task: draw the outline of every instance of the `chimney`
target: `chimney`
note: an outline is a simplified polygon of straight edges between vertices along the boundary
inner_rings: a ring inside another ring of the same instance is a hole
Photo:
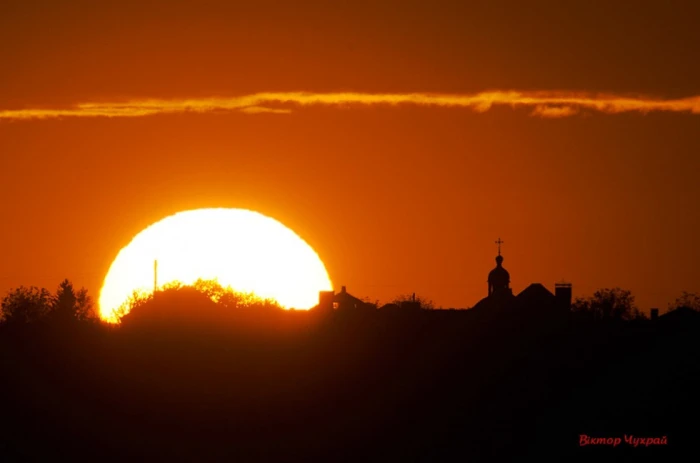
[[[346,286],[342,286],[341,289],[341,293],[346,293]]]
[[[657,308],[651,308],[650,311],[650,316],[651,320],[656,320],[658,319],[659,309]]]
[[[571,310],[572,296],[572,283],[555,283],[555,302],[557,309],[568,312]]]

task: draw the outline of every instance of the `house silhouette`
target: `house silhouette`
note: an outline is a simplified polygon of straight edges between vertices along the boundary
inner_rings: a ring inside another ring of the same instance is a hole
[[[501,245],[503,241],[499,238],[496,242],[498,246],[498,254],[496,258],[496,267],[489,272],[487,280],[488,286],[487,296],[482,299],[471,308],[477,312],[486,311],[490,313],[512,313],[538,315],[568,314],[571,308],[572,296],[572,284],[565,282],[555,283],[555,293],[550,292],[542,283],[533,283],[515,296],[510,286],[510,274],[503,266],[504,258],[501,254]]]
[[[319,294],[319,303],[317,308],[322,311],[338,311],[343,312],[347,311],[368,310],[374,310],[375,306],[356,297],[347,292],[346,286],[342,286],[340,291],[336,293],[333,291],[321,291]]]
[[[496,257],[496,267],[489,272],[487,280],[488,291],[486,296],[475,304],[469,311],[482,312],[490,314],[516,314],[536,317],[544,317],[557,318],[570,313],[572,301],[572,284],[567,282],[555,283],[555,290],[553,294],[542,283],[532,283],[518,294],[514,296],[510,283],[510,274],[503,266],[504,258],[501,254],[501,246],[503,242],[500,238],[495,242],[498,246],[498,253]],[[342,286],[340,292],[328,291],[319,291],[319,303],[315,309],[325,312],[355,312],[359,311],[368,312],[377,309],[374,305],[356,297],[347,292],[346,286]],[[420,304],[415,298],[415,293],[412,300],[403,301],[399,304],[391,303],[382,306],[380,312],[397,312],[406,313],[406,309],[420,309]]]

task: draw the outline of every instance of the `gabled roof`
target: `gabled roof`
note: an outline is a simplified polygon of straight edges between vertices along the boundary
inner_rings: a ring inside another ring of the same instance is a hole
[[[537,311],[546,310],[553,308],[555,303],[555,296],[545,287],[539,283],[533,283],[518,294],[515,299],[514,305],[517,309],[528,311],[533,310]]]
[[[335,302],[342,302],[347,303],[345,302],[360,303],[364,303],[364,301],[346,292],[339,292],[334,295],[333,300]]]
[[[483,310],[491,312],[506,309],[512,306],[512,305],[515,300],[515,296],[508,292],[497,292],[482,299],[473,306],[471,310],[479,311]]]
[[[688,307],[681,307],[666,313],[658,317],[667,320],[700,320],[700,312]]]
[[[554,299],[554,295],[545,287],[539,283],[533,283],[526,288],[517,295],[516,298],[519,301],[528,302],[526,303],[541,301],[548,302]]]

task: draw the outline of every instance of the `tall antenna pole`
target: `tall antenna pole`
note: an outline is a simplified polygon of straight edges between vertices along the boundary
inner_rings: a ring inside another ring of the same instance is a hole
[[[153,293],[154,297],[157,290],[157,279],[158,263],[157,259],[155,260],[154,261],[154,286]]]

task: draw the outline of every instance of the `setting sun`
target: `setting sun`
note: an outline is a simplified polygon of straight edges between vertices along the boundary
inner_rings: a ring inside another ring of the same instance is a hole
[[[332,286],[323,262],[309,245],[291,230],[276,220],[250,210],[221,208],[186,211],[168,217],[150,226],[135,236],[131,242],[119,252],[105,277],[99,300],[100,314],[103,319],[111,321],[114,311],[127,301],[134,292],[152,293],[154,286],[154,264],[157,260],[157,284],[158,288],[175,281],[192,285],[197,279],[214,280],[237,291],[254,293],[261,298],[272,298],[285,308],[308,309],[317,304],[319,291],[330,290]]]

